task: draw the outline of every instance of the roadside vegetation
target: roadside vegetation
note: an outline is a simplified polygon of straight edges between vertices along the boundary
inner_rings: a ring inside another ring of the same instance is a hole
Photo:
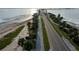
[[[28,28],[28,32],[29,36],[27,38],[26,36],[24,40],[24,38],[19,39],[18,44],[23,47],[23,50],[31,51],[32,49],[36,48],[36,41],[37,37],[38,25],[38,15],[39,17],[38,13],[36,13],[33,15],[32,22],[30,21],[29,20],[27,24]]]
[[[49,21],[58,33],[60,36],[64,36],[66,38],[74,45],[77,50],[79,50],[79,30],[76,28],[72,26],[65,21],[63,21],[63,17],[59,16],[61,15],[59,13],[57,17],[55,14],[49,13],[48,12],[50,19],[51,17],[51,22],[49,19]]]
[[[47,34],[45,27],[45,25],[42,17],[41,16],[42,28],[43,37],[44,47],[45,51],[48,51],[50,47]]]
[[[22,27],[17,28],[15,31],[11,32],[3,37],[4,38],[0,39],[0,50],[4,48],[12,42],[13,40],[20,32],[24,27],[25,26],[20,26]]]

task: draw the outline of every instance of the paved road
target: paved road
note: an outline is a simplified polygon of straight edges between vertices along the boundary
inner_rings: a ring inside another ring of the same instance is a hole
[[[41,12],[41,16],[43,17],[43,22],[44,20],[46,30],[48,35],[48,38],[50,46],[50,50],[57,51],[69,51],[71,49],[69,49],[61,38],[56,32],[52,26],[49,22],[47,17],[45,16],[43,12]]]

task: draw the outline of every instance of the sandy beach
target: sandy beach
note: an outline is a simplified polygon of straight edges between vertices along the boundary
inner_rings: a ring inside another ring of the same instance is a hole
[[[14,20],[1,24],[0,25],[0,38],[1,38],[10,32],[16,29],[16,26],[17,28],[20,24],[21,25],[28,20],[32,18],[31,15],[30,17],[22,19],[21,18],[18,22],[18,20]]]
[[[5,35],[15,30],[19,27],[23,25],[25,26],[23,30],[20,32],[18,36],[13,39],[12,43],[7,46],[0,51],[22,51],[22,47],[20,45],[19,47],[17,43],[20,36],[22,39],[24,37],[29,34],[27,34],[28,30],[27,32],[27,25],[26,27],[27,21],[31,20],[31,17],[30,17],[28,18],[24,21],[19,22],[15,21],[11,21],[0,25],[0,38],[4,37]]]
[[[0,38],[1,38],[8,33],[12,31],[10,30],[12,30],[18,26],[20,24],[18,23],[7,22],[7,23],[1,25],[0,28]]]
[[[26,26],[27,22],[28,21],[25,21],[19,24],[23,24],[19,26],[25,25],[23,26],[25,26],[22,30],[18,35],[18,36],[13,39],[12,43],[8,45],[0,51],[22,51],[24,49],[22,47],[17,44],[19,39],[19,38],[23,38],[27,36],[28,36],[27,24]],[[14,24],[13,22],[13,25],[8,25],[10,26],[12,26],[16,28],[18,24]],[[29,20],[31,20],[30,18]],[[10,27],[9,26],[9,28],[10,28]],[[11,28],[12,28],[13,27],[11,27]],[[10,31],[11,31],[11,30],[10,29]]]

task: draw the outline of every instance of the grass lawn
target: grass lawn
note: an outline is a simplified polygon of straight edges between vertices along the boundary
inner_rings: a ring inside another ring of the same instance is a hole
[[[42,29],[43,37],[44,47],[45,51],[48,51],[50,47],[47,34],[45,27],[45,25],[43,19],[41,18],[42,25]]]
[[[22,27],[17,28],[15,31],[11,32],[3,37],[0,41],[0,51],[2,49],[11,43],[14,37],[15,38],[17,36],[24,27],[25,26],[20,26]]]
[[[74,43],[73,40],[68,37],[68,34],[60,29],[59,26],[54,23],[52,23],[49,19],[49,21],[56,31],[61,37],[63,36],[70,41],[71,44],[78,50],[79,50],[79,46]]]

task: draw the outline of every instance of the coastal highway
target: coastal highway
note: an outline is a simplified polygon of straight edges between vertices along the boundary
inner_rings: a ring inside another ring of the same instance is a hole
[[[50,45],[50,49],[48,50],[55,51],[70,51],[70,50],[63,40],[61,38],[54,29],[48,20],[47,16],[45,15],[43,11],[40,12],[40,17],[41,15],[45,24],[45,26],[48,36],[49,43]]]

